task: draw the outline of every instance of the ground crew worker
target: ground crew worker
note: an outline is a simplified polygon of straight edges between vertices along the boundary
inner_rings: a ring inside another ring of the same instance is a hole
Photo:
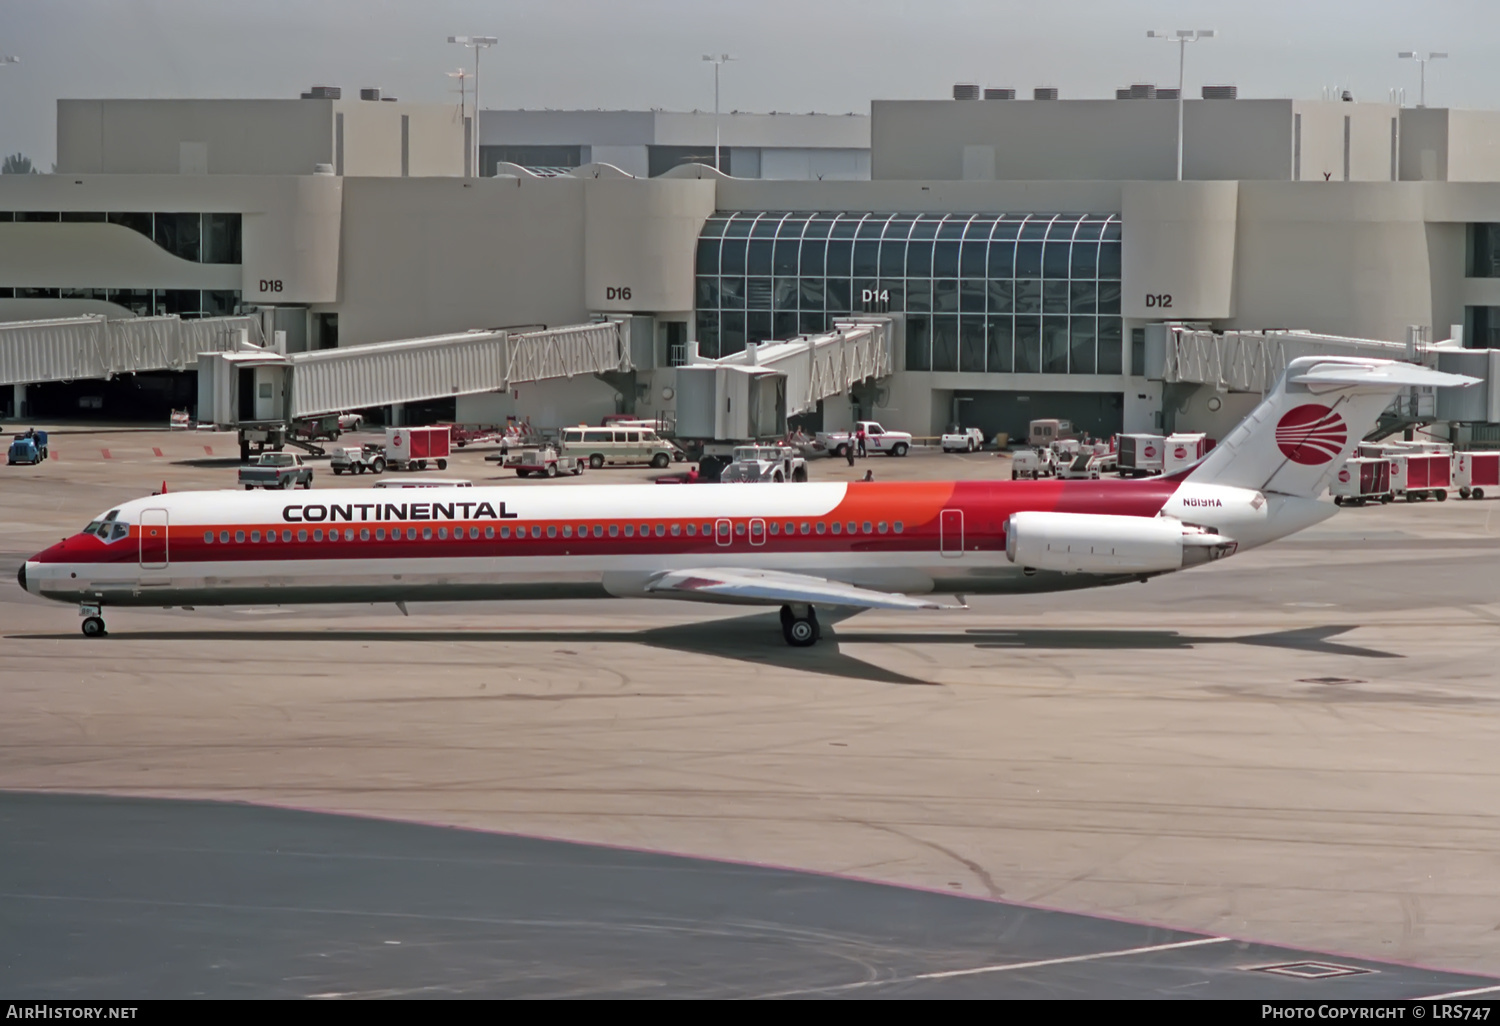
[[[858,456],[863,458],[867,456],[866,445],[866,436],[865,431],[862,426],[857,428],[856,437],[858,452]]]
[[[849,443],[844,446],[845,454],[847,458],[848,464],[851,468],[855,466],[855,446],[851,443]]]
[[[686,483],[697,483],[699,480],[699,474],[697,466],[693,466],[689,468],[686,477]]]

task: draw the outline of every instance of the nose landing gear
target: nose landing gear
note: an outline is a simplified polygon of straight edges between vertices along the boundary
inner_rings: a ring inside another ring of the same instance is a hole
[[[80,606],[80,615],[84,618],[82,622],[82,632],[86,638],[102,637],[107,634],[106,624],[101,614],[101,607],[97,605],[90,605],[86,604]]]
[[[816,613],[812,606],[803,604],[781,606],[780,615],[784,639],[791,647],[810,647],[819,640],[821,632]]]

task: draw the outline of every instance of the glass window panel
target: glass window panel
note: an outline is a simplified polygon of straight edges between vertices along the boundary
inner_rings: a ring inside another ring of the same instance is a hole
[[[1013,277],[1015,269],[1015,245],[1008,240],[991,242],[988,252],[988,276],[992,279]]]
[[[915,241],[907,244],[906,259],[906,273],[908,277],[930,277],[932,273],[932,257],[933,243],[923,241]]]
[[[907,243],[903,240],[887,237],[881,244],[879,263],[879,274],[884,277],[901,277],[905,272],[905,267]]]
[[[971,241],[987,241],[991,236],[994,224],[999,220],[996,216],[976,216],[971,218],[966,227],[964,238]]]
[[[1080,218],[1068,217],[1060,217],[1053,220],[1048,227],[1047,236],[1048,240],[1057,241],[1071,241],[1080,222]]]
[[[814,312],[803,311],[799,316],[799,329],[802,334],[822,334],[826,329],[827,319],[825,314]]]
[[[1095,351],[1096,337],[1096,320],[1091,317],[1072,317],[1070,321],[1070,374],[1094,374],[1097,368]]]
[[[1014,306],[1014,282],[1007,280],[992,280],[986,283],[986,289],[988,297],[988,310],[992,313],[1012,313]]]
[[[152,290],[122,290],[110,289],[108,295],[111,302],[128,309],[137,316],[151,316],[153,312],[154,296]]]
[[[696,266],[698,274],[715,274],[719,273],[720,250],[721,240],[717,238],[708,239],[700,238],[697,245]]]
[[[778,310],[797,309],[798,279],[778,277],[774,281],[772,306]]]
[[[742,276],[719,278],[720,297],[720,306],[735,309],[745,309],[746,279]]]
[[[188,315],[201,315],[201,296],[199,290],[155,290],[155,311],[157,315],[169,314]]]
[[[1101,238],[1107,241],[1119,241],[1121,234],[1121,224],[1119,220],[1111,219],[1104,225]]]
[[[61,221],[61,213],[56,211],[17,211],[14,216],[17,222],[36,222],[55,223]]]
[[[1045,238],[1047,230],[1050,224],[1051,218],[1029,218],[1023,223],[1019,238],[1024,241],[1039,241]]]
[[[1104,226],[1105,222],[1101,220],[1085,220],[1080,226],[1074,237],[1075,241],[1093,241],[1099,238]]]
[[[833,217],[814,217],[808,224],[804,234],[804,239],[827,239],[833,224]]]
[[[724,233],[726,238],[743,238],[748,237],[754,218],[748,215],[733,215],[726,225]]]
[[[16,298],[50,299],[60,299],[60,290],[55,287],[18,287],[15,291]],[[158,295],[164,294],[159,291]]]
[[[724,233],[725,227],[729,219],[723,216],[713,216],[706,221],[700,233],[701,236],[707,238],[716,238],[721,237]]]
[[[921,215],[913,224],[909,238],[913,240],[931,240],[935,238],[941,219],[930,215]]]
[[[988,318],[987,361],[987,370],[991,373],[1009,373],[1013,371],[1013,320],[1009,317],[992,317]]]
[[[1042,313],[1067,313],[1069,308],[1069,290],[1070,284],[1066,281],[1043,281],[1042,286],[1043,293],[1042,308]]]
[[[154,219],[154,238],[157,244],[181,259],[199,262],[201,250],[201,215],[197,213],[156,213]]]
[[[909,279],[907,283],[906,296],[906,308],[908,312],[924,313],[932,311],[932,283],[928,280]]]
[[[885,215],[872,215],[866,217],[859,223],[856,234],[856,239],[879,239],[883,233],[889,218]]]
[[[773,258],[773,272],[778,275],[792,275],[797,273],[798,259],[798,253],[800,246],[800,239],[787,239],[783,238],[777,240],[774,245]]]
[[[831,233],[831,239],[852,239],[862,219],[857,215],[852,217],[840,215],[834,222]]]
[[[696,316],[696,328],[700,351],[702,355],[712,358],[716,358],[719,344],[719,314],[715,311],[699,311]]]
[[[906,369],[913,371],[925,371],[931,368],[930,340],[931,332],[931,318],[925,315],[908,317],[906,327]]]
[[[853,275],[858,276],[875,277],[879,272],[879,243],[875,240],[860,239],[854,243],[853,264]]]
[[[1014,368],[1016,373],[1038,373],[1041,367],[1040,317],[1032,315],[1024,315],[1015,317],[1014,338]]]
[[[961,247],[960,268],[960,277],[984,279],[987,275],[987,254],[988,242],[965,241]]]
[[[239,290],[206,290],[202,293],[203,299],[203,313],[208,316],[225,316],[235,314],[240,304],[241,294]],[[101,293],[105,290],[95,290]]]
[[[124,226],[149,237],[153,235],[152,223],[153,215],[148,212],[114,212],[107,215],[109,223]]]
[[[742,311],[726,311],[721,315],[720,332],[720,341],[717,353],[719,357],[743,350],[746,339],[746,314]]]
[[[956,371],[958,367],[958,318],[953,315],[938,314],[933,317],[932,339],[932,371]]]
[[[800,295],[799,308],[805,311],[822,311],[824,307],[824,281],[820,278],[809,278],[805,277],[800,280]]]
[[[746,330],[746,342],[759,342],[773,337],[772,314],[768,311],[753,310],[747,313]]]
[[[986,283],[982,281],[961,280],[959,286],[960,297],[959,302],[959,310],[964,313],[986,313],[987,296]]]
[[[905,241],[909,236],[915,219],[906,215],[892,219],[886,223],[885,228],[882,234],[882,239],[886,241]]]
[[[1098,374],[1118,374],[1122,372],[1122,320],[1118,317],[1101,317],[1098,321]]]
[[[976,315],[960,316],[959,331],[959,369],[964,372],[983,372],[985,368],[985,317]]]
[[[1018,236],[1022,221],[1017,219],[1001,218],[993,223],[991,234],[991,240],[1015,240]]]
[[[1073,314],[1094,314],[1097,309],[1097,285],[1092,281],[1075,281],[1070,284],[1069,312]]]
[[[749,244],[746,266],[747,273],[751,275],[770,275],[772,270],[772,250],[773,244],[770,240],[752,239]]]
[[[825,271],[825,260],[827,243],[821,240],[805,241],[801,245],[799,265],[799,273],[803,275],[822,275]]]
[[[727,238],[723,241],[722,248],[720,271],[725,274],[744,274],[746,270],[746,241]]]
[[[74,289],[62,288],[60,292],[60,298],[69,299],[85,299],[107,301],[107,289]],[[231,293],[231,295],[238,295],[238,293]]]
[[[1043,317],[1042,322],[1042,347],[1043,369],[1044,373],[1068,373],[1068,319],[1064,317]]]
[[[1117,281],[1100,281],[1099,286],[1098,310],[1100,314],[1120,314],[1121,283]]]
[[[1041,282],[1033,280],[1019,280],[1014,283],[1015,291],[1014,300],[1015,311],[1019,314],[1032,314],[1041,312]]]
[[[1098,248],[1097,244],[1086,242],[1074,242],[1072,246],[1070,272],[1071,277],[1077,279],[1094,279],[1097,275],[1097,266]]]
[[[877,283],[877,288],[888,294],[889,310],[893,312],[899,312],[906,309],[906,282],[900,278],[892,280],[882,280]]]
[[[778,240],[800,240],[807,226],[808,220],[806,215],[794,214],[787,217],[778,227],[777,236]]]
[[[1055,279],[1066,279],[1069,275],[1069,262],[1071,243],[1055,242],[1048,242],[1044,248],[1043,267],[1043,277]]]
[[[959,255],[959,243],[955,241],[944,241],[940,240],[934,244],[934,256],[933,273],[934,277],[956,277],[958,273]]]
[[[826,291],[825,306],[828,313],[839,313],[846,314],[852,311],[849,279],[829,279],[826,283]]]
[[[958,281],[951,279],[940,279],[933,282],[933,310],[937,313],[958,312]]]
[[[774,314],[773,327],[773,337],[777,339],[789,339],[798,334],[798,314],[794,311],[779,311]]]
[[[768,277],[748,277],[746,281],[746,306],[748,310],[769,310],[771,306],[772,288],[772,280]]]
[[[1099,279],[1119,279],[1121,275],[1120,247],[1118,243],[1105,243],[1100,245],[1099,268]]]
[[[105,221],[105,214],[101,212],[64,211],[59,214],[62,223],[101,223]]]
[[[847,241],[832,240],[827,245],[826,273],[831,277],[849,277],[851,272],[852,243]]]
[[[873,302],[873,297],[876,287],[876,281],[872,278],[855,278],[852,283],[852,298],[856,309],[862,312],[868,312],[871,308],[866,305]]]
[[[1015,263],[1015,273],[1017,278],[1041,278],[1042,264],[1042,244],[1038,242],[1022,242],[1017,245]]]
[[[696,282],[696,305],[697,309],[715,308],[719,306],[719,294],[718,279],[714,277],[697,277]]]
[[[754,221],[751,230],[751,238],[772,238],[776,235],[778,227],[785,215],[777,212],[764,213]]]

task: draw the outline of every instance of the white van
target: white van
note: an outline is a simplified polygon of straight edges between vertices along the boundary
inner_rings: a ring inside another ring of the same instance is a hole
[[[586,461],[591,469],[598,469],[607,465],[648,464],[657,468],[666,468],[677,454],[676,448],[669,442],[659,437],[653,428],[642,426],[622,427],[618,426],[604,427],[578,426],[562,429],[561,434],[561,454]]]

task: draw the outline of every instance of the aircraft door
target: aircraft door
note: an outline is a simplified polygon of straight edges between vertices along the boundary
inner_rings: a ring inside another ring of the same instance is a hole
[[[727,519],[717,519],[715,526],[715,538],[718,545],[727,547],[732,544],[733,530],[733,525],[731,520]]]
[[[940,554],[948,558],[956,558],[962,556],[964,546],[963,511],[955,509],[943,509],[940,514]]]
[[[165,509],[147,509],[142,512],[139,524],[139,562],[142,569],[154,570],[165,569],[168,564],[169,555],[168,546],[168,515]]]

